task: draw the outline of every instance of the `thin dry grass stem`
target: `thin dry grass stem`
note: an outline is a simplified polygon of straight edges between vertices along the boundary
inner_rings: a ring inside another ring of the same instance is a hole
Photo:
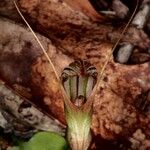
[[[65,91],[60,81],[60,79],[58,75],[52,62],[46,51],[38,38],[35,33],[32,29],[31,27],[26,20],[19,9],[19,7],[18,7],[16,2],[14,0],[14,4],[19,14],[26,24],[32,33],[36,40],[40,46],[43,52],[49,63],[50,67],[50,69],[51,67],[55,75],[61,89],[62,94],[63,94],[64,100],[66,103],[70,103],[69,102],[68,96],[67,96]]]
[[[91,98],[96,94],[97,88],[98,90],[100,86],[104,76],[105,70],[107,65],[110,60],[113,53],[120,41],[123,37],[123,36],[125,33],[131,22],[134,17],[137,10],[139,4],[139,0],[137,0],[136,6],[133,13],[132,14],[132,15],[129,20],[121,34],[119,39],[117,41],[113,47],[111,52],[109,54],[107,59],[106,60],[106,61],[103,66],[101,70],[99,71],[98,76],[97,84],[96,84],[90,97]]]

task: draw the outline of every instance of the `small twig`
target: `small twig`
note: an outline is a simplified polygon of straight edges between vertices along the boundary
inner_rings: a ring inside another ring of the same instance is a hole
[[[117,62],[124,63],[126,63],[129,59],[132,53],[134,47],[133,44],[129,43],[124,43],[123,46],[122,45],[118,52],[116,58]]]
[[[116,12],[114,11],[99,11],[100,13],[107,16],[108,17],[112,17],[110,16],[115,17],[116,16]]]

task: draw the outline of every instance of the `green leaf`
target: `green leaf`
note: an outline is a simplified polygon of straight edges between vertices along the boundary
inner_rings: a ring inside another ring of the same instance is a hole
[[[67,150],[68,148],[68,146],[65,139],[63,137],[56,133],[52,132],[39,132],[33,136],[29,141],[30,142],[24,142],[24,143],[20,145],[20,150]]]
[[[14,148],[13,146],[11,150],[19,150],[21,149],[17,146],[14,146]]]

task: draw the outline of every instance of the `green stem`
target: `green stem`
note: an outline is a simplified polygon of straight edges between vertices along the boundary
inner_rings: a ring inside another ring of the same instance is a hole
[[[85,112],[84,112],[81,110],[69,110],[65,109],[66,117],[68,128],[67,132],[68,140],[72,149],[73,150],[87,150],[90,144],[91,140],[90,125],[91,127],[91,111]]]

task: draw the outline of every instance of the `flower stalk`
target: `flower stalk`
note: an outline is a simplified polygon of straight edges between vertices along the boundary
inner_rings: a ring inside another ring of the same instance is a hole
[[[66,115],[66,119],[68,127],[67,133],[67,137],[71,147],[74,150],[87,150],[90,144],[91,140],[90,125],[91,127],[91,111],[90,111],[85,112],[81,110],[75,111],[77,110],[70,110],[66,109],[65,111]]]

